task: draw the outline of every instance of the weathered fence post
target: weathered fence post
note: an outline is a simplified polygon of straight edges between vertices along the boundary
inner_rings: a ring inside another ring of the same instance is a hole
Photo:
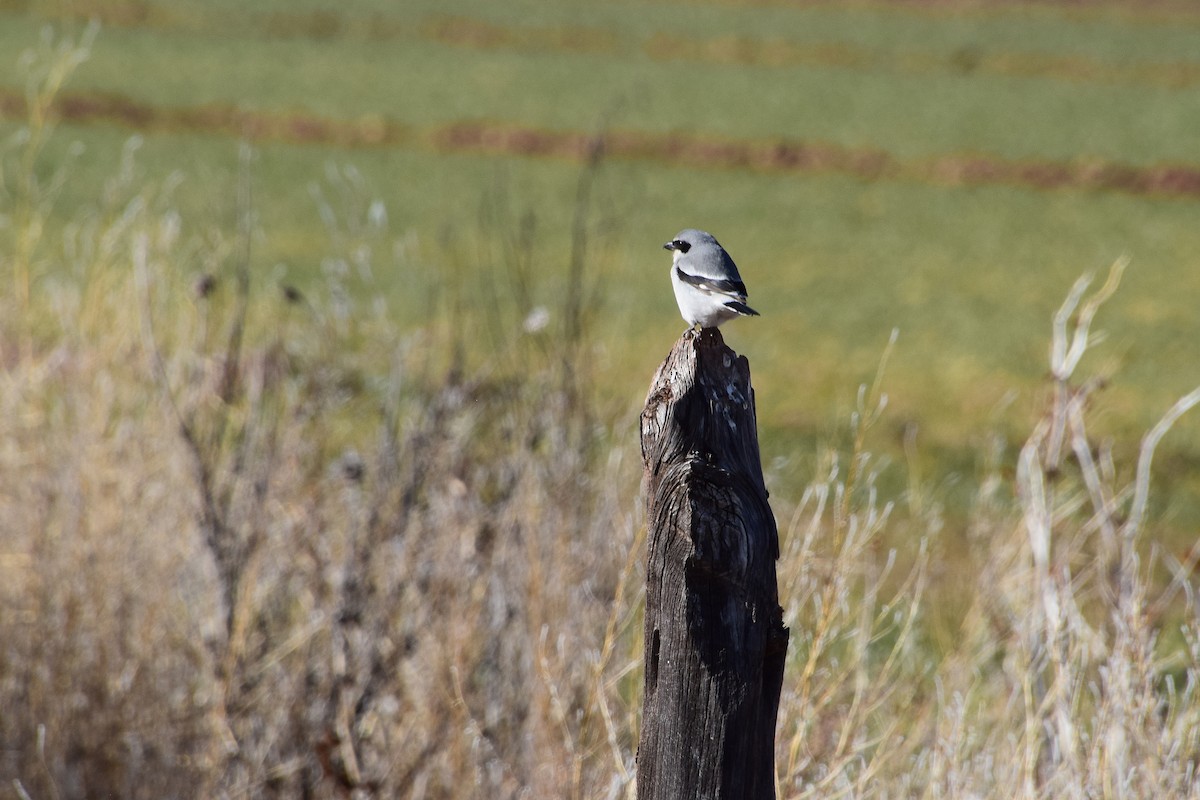
[[[774,798],[774,735],[788,639],[778,601],[775,562],[778,556],[778,536],[761,471],[754,400],[747,360],[728,349],[717,329],[688,332],[676,343],[654,377],[640,421],[649,532],[645,624],[645,675],[642,728],[637,759],[639,800],[691,800],[695,798]]]

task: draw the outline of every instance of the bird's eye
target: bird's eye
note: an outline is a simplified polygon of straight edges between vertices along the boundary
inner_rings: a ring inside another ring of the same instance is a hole
[[[671,242],[674,248],[683,253],[687,253],[690,248],[690,244],[685,241],[676,239]]]

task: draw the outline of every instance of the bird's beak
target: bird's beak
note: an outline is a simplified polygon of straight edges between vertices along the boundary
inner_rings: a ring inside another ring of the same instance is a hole
[[[663,249],[670,250],[674,250],[676,249],[673,243],[674,242],[668,242],[663,245]]]

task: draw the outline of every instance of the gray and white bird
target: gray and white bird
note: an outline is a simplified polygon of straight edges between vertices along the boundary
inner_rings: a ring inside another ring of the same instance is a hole
[[[737,316],[759,316],[758,312],[746,305],[747,293],[735,263],[716,239],[709,233],[695,229],[685,229],[664,245],[664,249],[674,251],[671,275],[674,292],[681,315],[691,327],[714,328]]]

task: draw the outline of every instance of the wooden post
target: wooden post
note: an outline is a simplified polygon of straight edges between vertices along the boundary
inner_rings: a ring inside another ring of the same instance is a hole
[[[649,531],[645,623],[645,674],[642,727],[637,759],[638,800],[749,799],[774,798],[774,732],[788,639],[779,604],[775,566],[779,551],[777,530],[761,471],[754,400],[747,360],[729,349],[716,329],[685,333],[672,349],[653,380],[641,418],[641,438]]]

